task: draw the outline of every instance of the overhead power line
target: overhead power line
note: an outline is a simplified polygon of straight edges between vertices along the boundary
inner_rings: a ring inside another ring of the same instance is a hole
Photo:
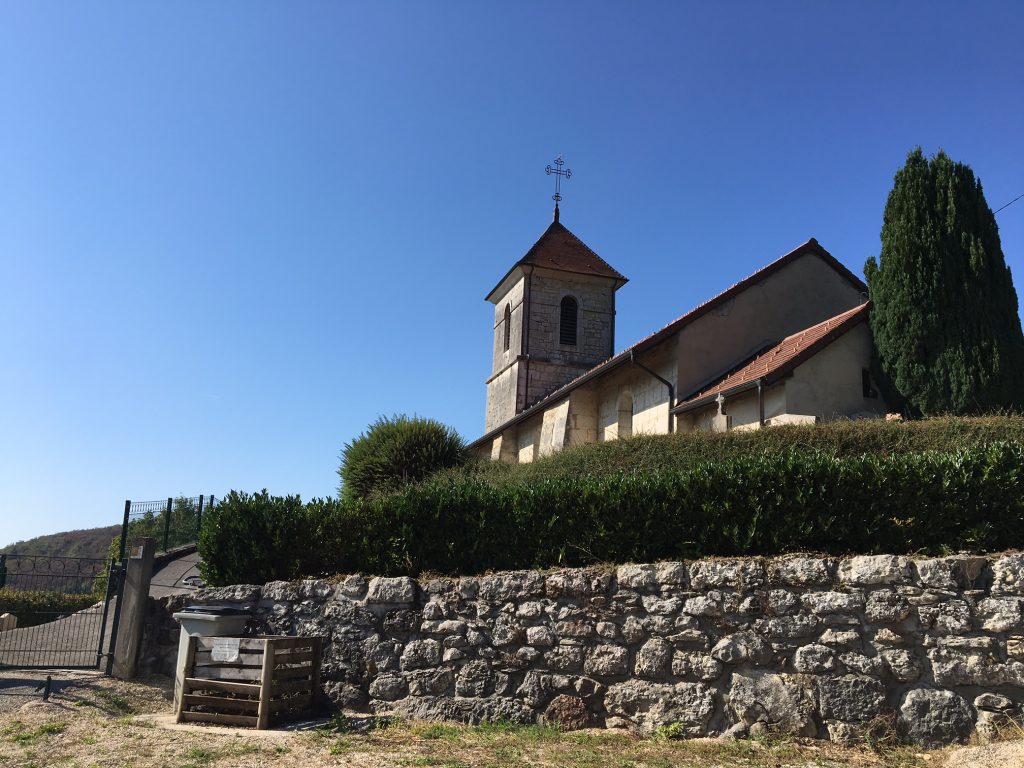
[[[994,214],[999,212],[1020,199],[1024,198],[1024,194],[1021,194],[998,209],[993,212]]]

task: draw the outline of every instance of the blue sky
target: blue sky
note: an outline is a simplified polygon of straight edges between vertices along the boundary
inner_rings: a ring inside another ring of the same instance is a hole
[[[1023,7],[1018,3],[903,3],[341,2],[81,3],[19,2],[0,9],[0,544],[47,532],[118,522],[124,500],[267,488],[273,493],[334,494],[339,450],[379,414],[416,413],[449,422],[470,440],[482,432],[493,311],[483,296],[550,223],[552,183],[542,169],[561,151],[574,175],[563,187],[562,222],[632,281],[618,293],[617,344],[619,350],[812,236],[857,273],[878,249],[882,210],[894,174],[910,149],[944,150],[974,168],[994,209],[1024,191]],[[998,215],[1006,259],[1024,287],[1023,200]]]

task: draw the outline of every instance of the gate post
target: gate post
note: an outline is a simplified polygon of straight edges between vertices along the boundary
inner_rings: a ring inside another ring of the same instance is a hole
[[[151,538],[144,538],[138,555],[128,559],[124,581],[124,589],[121,597],[120,620],[117,629],[119,637],[115,646],[112,672],[114,676],[123,679],[130,679],[136,674],[146,607],[148,601],[156,546],[155,540]]]
[[[163,546],[162,551],[166,552],[168,549],[168,543],[172,510],[173,502],[173,498],[168,498],[165,515],[163,538]]]

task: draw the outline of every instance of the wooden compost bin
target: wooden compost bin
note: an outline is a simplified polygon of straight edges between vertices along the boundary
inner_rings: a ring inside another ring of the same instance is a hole
[[[264,729],[272,722],[306,715],[312,708],[320,683],[321,637],[262,636],[238,638],[191,636],[188,645],[181,701],[177,714],[177,722],[187,721],[246,726]]]

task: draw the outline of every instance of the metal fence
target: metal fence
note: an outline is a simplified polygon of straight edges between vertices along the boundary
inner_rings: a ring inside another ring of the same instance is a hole
[[[127,548],[136,546],[143,537],[156,539],[160,552],[196,542],[201,525],[203,513],[215,504],[214,496],[199,495],[195,497],[180,497],[157,501],[132,502],[126,499],[121,540],[120,559],[124,559]]]
[[[120,584],[119,572],[115,563],[102,558],[0,555],[0,667],[96,667],[110,638],[108,627],[109,608]]]

